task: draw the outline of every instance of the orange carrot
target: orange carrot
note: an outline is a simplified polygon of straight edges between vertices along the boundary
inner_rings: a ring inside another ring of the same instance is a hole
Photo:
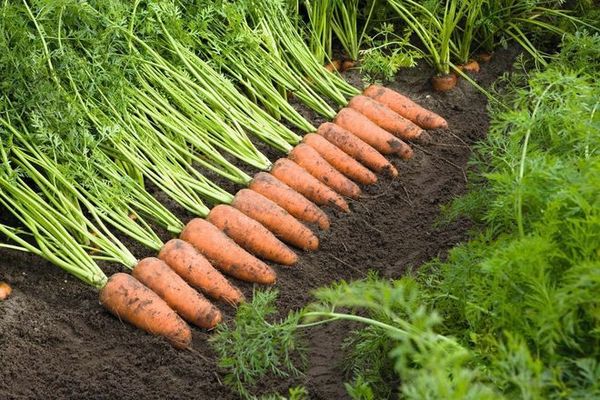
[[[362,164],[376,172],[388,171],[393,176],[397,176],[398,172],[394,166],[382,156],[379,152],[347,130],[333,123],[327,122],[320,125],[317,133],[339,148],[351,157],[362,163]]]
[[[221,321],[222,317],[219,310],[203,296],[190,286],[174,271],[163,261],[154,257],[147,257],[138,262],[132,273],[133,277],[156,293],[160,297],[185,320],[199,327],[207,329],[212,329]]]
[[[10,285],[9,285],[5,282],[0,281],[0,301],[6,300],[11,294],[12,293],[12,289]]]
[[[339,111],[333,122],[354,134],[383,154],[397,154],[404,159],[410,159],[413,154],[412,149],[405,143],[377,125],[359,112],[351,108],[346,107]]]
[[[342,71],[342,61],[338,59],[334,60],[324,66],[329,72]]]
[[[248,187],[252,190],[260,194],[274,202],[298,219],[306,222],[318,224],[321,229],[325,230],[329,229],[330,223],[326,214],[313,203],[300,194],[270,174],[264,172],[260,172],[254,176]]]
[[[319,244],[318,239],[309,229],[293,217],[285,210],[261,194],[248,189],[241,189],[235,196],[231,205],[242,212],[260,223],[284,241],[297,247],[304,250],[316,250]]]
[[[244,300],[244,297],[240,290],[234,286],[217,270],[213,267],[203,255],[190,244],[180,239],[171,239],[161,249],[158,257],[165,262],[180,276],[190,285],[199,289],[206,295],[214,299],[222,301],[232,305],[238,304]]]
[[[433,112],[426,109],[411,100],[407,97],[393,90],[377,85],[371,85],[362,93],[385,105],[397,113],[410,120],[425,129],[436,129],[449,127],[446,120]]]
[[[209,222],[203,219],[195,218],[190,221],[181,233],[180,238],[193,245],[219,269],[224,273],[245,281],[263,284],[273,284],[276,280],[276,275],[273,269],[247,252],[226,235],[220,230]]]
[[[315,149],[326,161],[343,174],[357,182],[364,184],[374,184],[377,180],[377,176],[354,159],[322,136],[311,133],[304,136],[303,142]]]
[[[344,72],[352,68],[356,65],[356,61],[350,60],[346,60],[342,62],[341,66],[341,70]]]
[[[271,174],[298,192],[317,204],[322,205],[334,204],[342,210],[348,212],[349,208],[344,199],[335,192],[314,177],[304,169],[291,160],[282,158],[276,161],[271,170]]]
[[[359,197],[361,192],[359,187],[334,168],[313,148],[306,144],[300,143],[289,153],[288,158],[296,163],[303,168],[320,181],[328,186],[338,193],[344,196],[350,197],[355,199]]]
[[[191,331],[189,327],[169,306],[163,299],[132,276],[124,273],[116,273],[109,278],[107,283],[101,290],[99,296],[101,304],[117,317],[130,323],[135,326],[155,335],[163,336],[175,347],[180,349],[189,348],[191,343]]]
[[[402,139],[409,140],[415,140],[419,138],[424,131],[412,122],[398,114],[385,105],[380,103],[369,97],[361,95],[359,95],[352,98],[348,105],[368,118],[382,128]]]
[[[228,205],[221,204],[214,207],[207,216],[207,220],[222,231],[244,249],[259,257],[285,265],[292,265],[296,263],[298,259],[297,255],[278,239],[267,229],[261,224],[235,208]]]

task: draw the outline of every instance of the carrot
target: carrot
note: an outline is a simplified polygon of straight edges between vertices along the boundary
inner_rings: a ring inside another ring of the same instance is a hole
[[[397,176],[398,172],[394,166],[388,161],[376,150],[350,132],[333,123],[327,122],[320,125],[317,131],[317,133],[339,148],[351,157],[362,163],[364,165],[374,171],[379,172],[386,170],[393,176]]]
[[[9,285],[5,282],[0,281],[0,301],[6,300],[11,294],[12,293],[12,289],[10,285]]]
[[[342,210],[348,212],[349,208],[344,199],[305,170],[294,162],[288,159],[278,159],[272,167],[271,174],[298,192],[317,204],[322,205],[334,204]]]
[[[270,174],[264,172],[260,172],[254,176],[248,187],[252,190],[260,194],[274,202],[298,219],[306,222],[318,224],[321,229],[326,230],[331,226],[327,215],[313,203],[300,194]]]
[[[116,273],[109,278],[106,284],[101,290],[99,296],[101,304],[113,314],[119,318],[128,322],[135,326],[155,335],[163,336],[175,347],[180,349],[189,348],[191,343],[191,331],[188,325],[170,308],[168,304],[155,293],[132,276],[124,273]]]
[[[342,62],[341,66],[341,70],[344,72],[352,68],[356,65],[356,61],[352,60],[346,60]]]
[[[174,271],[163,261],[154,257],[147,257],[138,262],[132,273],[133,277],[156,293],[160,297],[185,320],[199,327],[207,329],[212,329],[221,321],[222,317],[219,310],[203,296],[190,286]]]
[[[207,220],[222,231],[244,249],[259,257],[285,265],[292,265],[296,263],[298,259],[297,255],[278,239],[267,229],[261,224],[235,208],[228,205],[221,204],[214,207],[207,216]]]
[[[413,154],[412,149],[405,143],[377,125],[362,114],[354,109],[346,107],[339,111],[334,120],[336,124],[352,133],[373,147],[382,154],[397,154],[404,159],[410,159]]]
[[[342,71],[342,61],[338,59],[334,60],[324,66],[324,68],[328,70],[329,72]]]
[[[380,103],[369,97],[361,95],[359,95],[352,98],[348,105],[368,118],[376,124],[399,138],[407,140],[414,140],[418,139],[424,131],[412,122],[398,114],[385,105]]]
[[[206,295],[217,300],[223,301],[229,304],[234,305],[241,303],[244,299],[244,297],[240,290],[234,286],[217,270],[213,267],[203,255],[190,244],[180,239],[170,239],[162,248],[159,253],[158,257],[165,262],[180,276],[190,285],[199,289]]]
[[[447,128],[448,124],[446,120],[433,112],[422,107],[407,97],[393,90],[377,85],[371,85],[362,93],[387,106],[395,112],[412,121],[424,129],[432,129]]]
[[[296,163],[303,168],[320,181],[328,186],[338,193],[345,196],[350,197],[355,199],[359,197],[361,192],[359,187],[334,168],[313,148],[306,144],[300,143],[288,154],[288,158]]]
[[[301,249],[306,250],[316,250],[319,244],[318,239],[309,229],[293,217],[285,210],[261,194],[248,189],[242,189],[235,195],[232,206],[260,223],[284,241]]]
[[[226,235],[220,230],[209,222],[203,219],[195,218],[188,223],[180,235],[180,239],[184,240],[193,245],[219,269],[224,273],[245,281],[263,284],[273,284],[276,280],[276,275],[273,269],[247,252]]]
[[[317,151],[325,160],[341,173],[359,183],[366,184],[372,184],[376,183],[377,179],[376,175],[366,168],[335,145],[330,142],[322,136],[312,133],[304,135],[303,142]]]

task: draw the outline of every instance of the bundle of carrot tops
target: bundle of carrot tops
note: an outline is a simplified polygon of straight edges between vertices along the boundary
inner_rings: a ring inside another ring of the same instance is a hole
[[[284,5],[270,0],[247,0],[215,3],[208,1],[66,1],[24,0],[0,5],[0,205],[14,217],[0,224],[0,231],[6,239],[0,247],[36,254],[100,291],[100,303],[119,318],[153,334],[162,336],[179,349],[191,346],[191,330],[184,320],[204,329],[213,329],[221,320],[221,312],[210,300],[236,305],[245,299],[228,277],[270,286],[276,282],[276,271],[264,261],[293,266],[299,257],[288,245],[303,251],[316,251],[320,243],[311,228],[329,229],[330,219],[319,207],[332,206],[349,213],[346,198],[359,199],[362,186],[377,182],[377,172],[397,176],[399,171],[383,156],[395,155],[407,161],[414,154],[406,141],[427,141],[427,130],[446,129],[446,120],[396,92],[375,84],[360,92],[315,59],[296,26],[288,18]],[[194,217],[185,225],[146,189],[149,182]],[[316,128],[288,103],[290,96],[331,121]],[[126,237],[156,252],[158,256],[139,260],[119,238]],[[256,139],[283,154],[274,164],[255,147]],[[207,176],[222,178],[244,187],[233,196]],[[119,264],[131,272],[107,276],[101,268],[106,264]],[[243,169],[245,165],[261,171],[250,177]],[[157,232],[167,232],[174,238],[164,243]]]

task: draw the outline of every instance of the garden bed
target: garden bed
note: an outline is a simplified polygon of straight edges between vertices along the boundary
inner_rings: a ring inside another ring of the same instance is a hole
[[[225,399],[238,397],[222,385],[215,357],[206,341],[212,335],[195,328],[193,351],[177,351],[161,339],[120,322],[100,306],[95,292],[37,257],[0,249],[0,279],[10,282],[14,289],[12,297],[0,305],[0,352],[3,358],[0,373],[0,392],[3,398],[50,398],[139,399],[166,398]],[[408,162],[392,159],[400,172],[399,178],[394,180],[382,177],[376,185],[365,187],[363,198],[351,203],[352,213],[344,214],[328,210],[332,219],[332,230],[320,234],[321,246],[319,251],[303,254],[297,266],[277,267],[280,311],[284,313],[303,306],[310,298],[311,290],[340,279],[363,278],[368,270],[377,270],[382,277],[397,277],[435,257],[443,257],[448,249],[465,239],[470,222],[462,220],[443,226],[436,226],[441,206],[465,192],[467,165],[471,144],[485,136],[487,129],[486,98],[463,80],[455,91],[445,94],[432,93],[428,79],[433,73],[425,67],[401,71],[396,82],[389,85],[447,119],[451,129],[432,133],[432,143],[414,145],[415,157]],[[291,384],[305,384],[312,399],[345,398],[340,346],[348,327],[342,324],[326,326],[312,331],[307,377],[296,381],[274,378],[267,383],[265,390],[285,392]],[[511,66],[514,57],[514,50],[498,52],[491,63],[485,65],[475,79],[486,87]],[[126,242],[136,256],[153,255],[131,242]],[[221,305],[227,322],[234,316],[234,310]],[[236,281],[247,296],[251,296],[252,286]],[[356,72],[349,72],[346,78],[358,84]],[[191,216],[181,215],[185,221]]]

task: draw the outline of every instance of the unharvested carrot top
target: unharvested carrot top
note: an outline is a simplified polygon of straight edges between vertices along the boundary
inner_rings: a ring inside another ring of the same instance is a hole
[[[377,85],[371,85],[362,93],[387,106],[395,112],[412,121],[424,129],[439,129],[448,127],[446,120],[435,113],[419,105],[407,97],[393,90]]]
[[[304,250],[317,250],[319,242],[318,238],[313,234],[311,230],[297,220],[285,210],[264,196],[250,189],[241,189],[235,196],[231,205],[242,212],[249,217],[257,221],[267,228],[283,241]]]
[[[351,108],[346,107],[339,111],[334,120],[335,124],[349,131],[373,147],[382,154],[396,154],[405,159],[410,159],[413,154],[412,149],[405,143],[377,125],[361,113]]]
[[[253,191],[260,194],[274,202],[298,219],[306,222],[318,224],[321,229],[326,230],[330,228],[330,223],[326,214],[312,202],[296,191],[270,174],[264,172],[260,172],[254,176],[248,187]]]
[[[257,256],[271,261],[286,265],[292,265],[296,263],[298,259],[297,255],[278,239],[271,232],[258,222],[231,206],[222,204],[214,207],[207,216],[207,220],[222,231],[244,249]]]
[[[213,265],[226,274],[230,275],[245,281],[269,285],[275,283],[276,279],[276,275],[272,268],[256,258],[242,248],[220,230],[209,222],[200,218],[195,218],[188,223],[182,232],[180,238],[196,247]]]
[[[301,142],[289,153],[288,158],[303,168],[320,181],[338,193],[344,196],[350,197],[355,199],[359,197],[361,192],[359,187],[334,168],[314,149],[310,146]]]
[[[132,276],[124,273],[116,273],[109,278],[105,286],[100,292],[99,297],[101,304],[118,318],[152,334],[161,336],[167,339],[174,347],[182,349],[190,347],[192,335],[189,327],[169,306],[163,299]]]
[[[190,286],[163,261],[154,257],[148,257],[138,262],[132,273],[135,278],[154,292],[160,297],[185,320],[199,327],[207,329],[212,329],[221,321],[222,317],[220,311],[197,291]]]
[[[0,280],[0,301],[6,300],[11,294],[12,292],[12,287],[5,282],[1,282]]]

